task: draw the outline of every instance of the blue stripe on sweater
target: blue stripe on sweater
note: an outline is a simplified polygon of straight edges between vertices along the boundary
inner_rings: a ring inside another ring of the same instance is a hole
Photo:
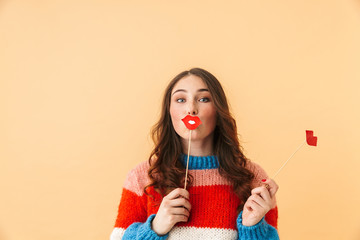
[[[214,169],[219,168],[219,162],[217,156],[194,156],[190,155],[189,158],[189,169],[195,170],[208,169]],[[181,162],[186,169],[187,159],[187,155],[183,154],[181,154],[180,159]]]

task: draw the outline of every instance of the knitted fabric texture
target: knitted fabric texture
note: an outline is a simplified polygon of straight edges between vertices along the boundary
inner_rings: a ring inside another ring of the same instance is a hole
[[[143,162],[130,171],[125,181],[118,210],[118,214],[113,231],[110,237],[111,240],[142,239],[158,240],[163,239],[177,240],[182,239],[220,240],[224,239],[279,239],[277,231],[277,224],[278,212],[277,207],[271,209],[259,223],[253,226],[249,227],[242,225],[242,212],[238,215],[236,211],[240,201],[233,191],[231,183],[219,174],[219,162],[216,156],[209,156],[203,157],[189,156],[189,172],[194,178],[193,184],[189,187],[191,210],[188,222],[180,222],[175,225],[169,233],[163,236],[157,235],[151,228],[151,223],[159,208],[162,198],[160,194],[155,191],[153,187],[147,189],[154,197],[154,199],[144,193],[144,187],[150,183],[147,174],[149,167],[148,161]],[[250,162],[247,168],[254,173],[255,177],[252,183],[253,188],[257,187],[261,185],[261,180],[268,177],[264,170],[258,164]],[[185,167],[186,165],[187,155],[181,155],[180,160]]]

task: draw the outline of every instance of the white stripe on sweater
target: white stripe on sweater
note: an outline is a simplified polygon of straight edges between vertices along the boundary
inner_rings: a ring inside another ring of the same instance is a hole
[[[110,239],[111,240],[121,240],[124,234],[125,230],[124,228],[114,228],[111,234]]]
[[[234,240],[238,239],[238,232],[235,230],[230,229],[212,228],[205,228],[185,227],[174,227],[170,232],[168,240],[181,240],[185,239],[198,240]]]
[[[211,228],[206,228],[184,227],[174,227],[169,234],[168,240],[181,240],[185,239],[198,240],[234,240],[238,239],[238,231],[229,229]],[[109,240],[121,240],[124,234],[125,229],[121,228],[114,228]]]

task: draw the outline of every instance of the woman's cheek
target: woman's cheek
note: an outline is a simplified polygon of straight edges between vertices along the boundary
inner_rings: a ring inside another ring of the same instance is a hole
[[[214,126],[212,125],[216,125],[216,118],[217,120],[216,111],[212,108],[210,107],[203,112],[206,113],[203,117],[206,122],[209,127]]]
[[[172,124],[177,134],[179,134],[181,136],[183,131],[184,131],[185,126],[183,122],[181,121],[181,117],[180,113],[177,113],[179,112],[173,110],[173,111],[170,112],[171,116]]]

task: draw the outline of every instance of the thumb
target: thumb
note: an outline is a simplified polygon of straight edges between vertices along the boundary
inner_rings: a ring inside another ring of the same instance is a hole
[[[271,179],[263,179],[262,181],[262,185],[266,187],[268,190],[270,194],[270,195],[272,199],[275,195],[278,189],[278,185]]]

